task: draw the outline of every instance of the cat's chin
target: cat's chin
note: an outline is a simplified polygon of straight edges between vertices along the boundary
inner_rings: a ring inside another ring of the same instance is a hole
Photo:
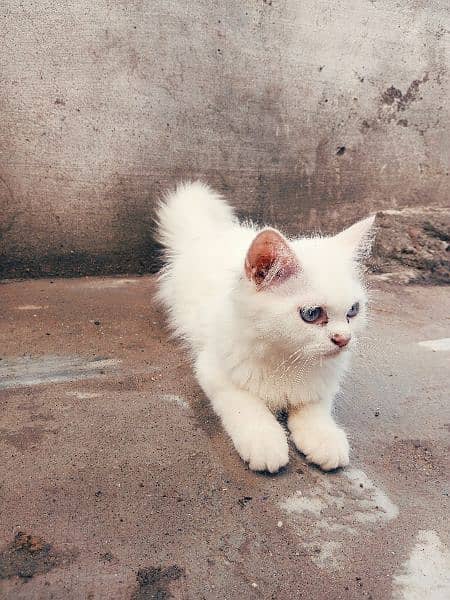
[[[335,358],[342,355],[346,353],[348,349],[347,347],[343,348],[335,347],[337,348],[332,348],[325,353],[323,354],[323,358]]]

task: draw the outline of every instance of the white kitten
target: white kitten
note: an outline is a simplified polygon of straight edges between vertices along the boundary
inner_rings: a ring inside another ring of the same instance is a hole
[[[259,229],[251,224],[239,224],[231,209],[219,195],[200,182],[181,184],[158,209],[159,237],[166,250],[167,265],[160,276],[159,298],[167,308],[175,333],[187,341],[193,353],[197,378],[241,457],[254,470],[275,472],[288,463],[288,444],[284,430],[271,411],[284,408],[289,411],[288,426],[297,447],[312,462],[327,471],[349,463],[349,445],[345,434],[336,424],[331,415],[332,402],[347,366],[354,341],[364,326],[367,300],[366,293],[360,281],[357,260],[369,247],[373,216],[361,221],[336,236],[289,240],[276,230],[269,228]]]

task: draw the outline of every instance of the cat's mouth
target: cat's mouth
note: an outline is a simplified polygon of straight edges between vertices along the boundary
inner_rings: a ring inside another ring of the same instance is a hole
[[[324,357],[329,358],[335,357],[339,355],[348,350],[348,346],[343,347],[339,347],[335,346],[335,347],[330,348],[327,353],[324,354]]]

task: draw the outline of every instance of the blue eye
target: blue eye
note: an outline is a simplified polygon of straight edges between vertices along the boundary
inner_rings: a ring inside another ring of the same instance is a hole
[[[320,307],[308,307],[306,308],[301,308],[299,312],[301,317],[305,322],[309,323],[313,323],[317,321],[323,314],[323,309]]]
[[[356,304],[355,302],[347,313],[347,317],[350,318],[354,317],[358,314],[360,306],[358,301]]]

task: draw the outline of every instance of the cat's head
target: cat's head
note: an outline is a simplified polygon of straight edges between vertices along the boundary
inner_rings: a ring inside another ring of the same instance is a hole
[[[353,345],[366,323],[367,294],[361,279],[360,259],[370,251],[374,217],[370,217],[355,224],[335,236],[306,238],[290,241],[275,229],[265,229],[256,235],[247,252],[241,284],[237,297],[238,309],[259,341],[283,352],[298,352],[312,358],[332,357],[346,352]]]

